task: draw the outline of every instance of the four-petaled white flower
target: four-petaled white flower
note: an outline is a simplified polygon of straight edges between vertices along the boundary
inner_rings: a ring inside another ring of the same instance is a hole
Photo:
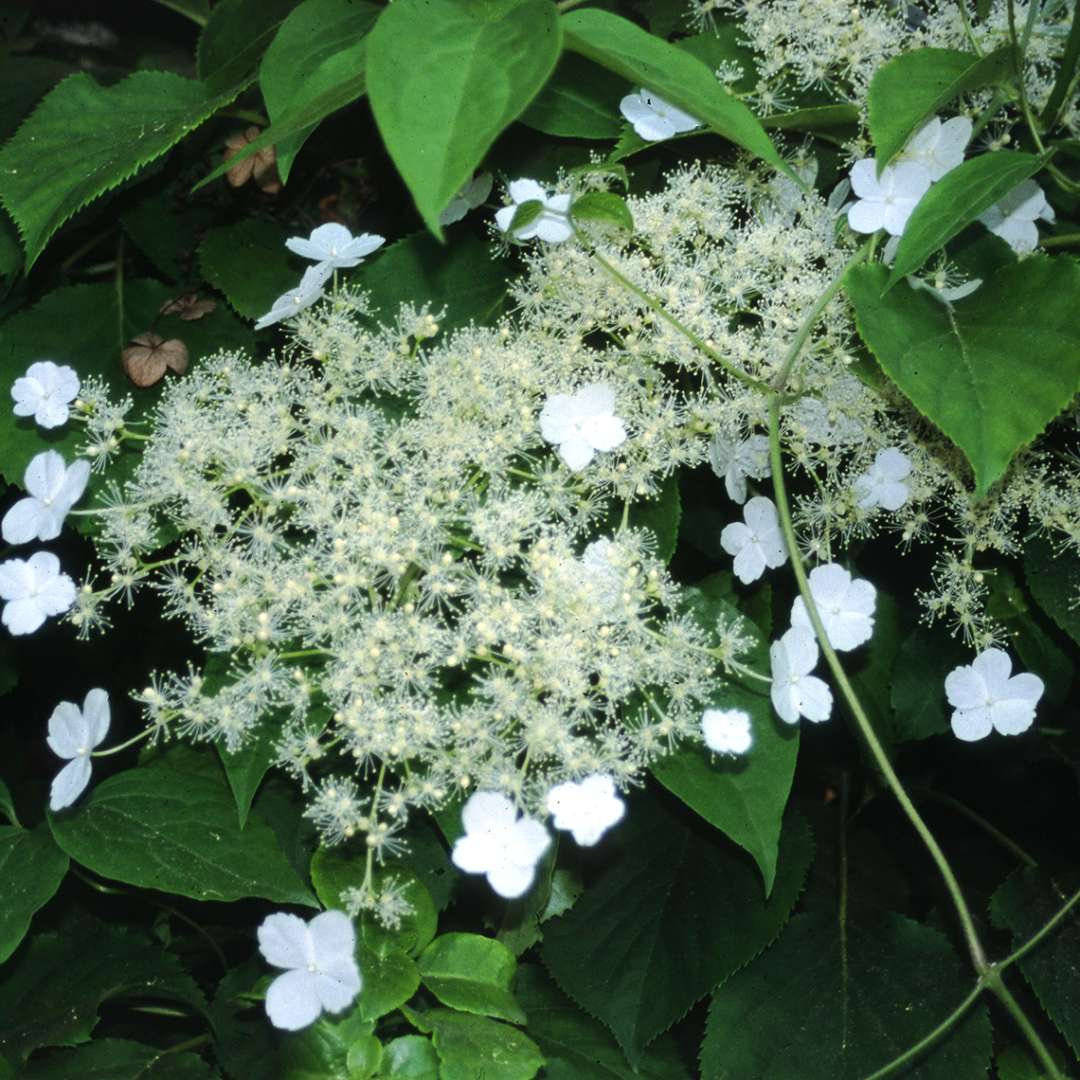
[[[874,159],[861,159],[854,164],[850,173],[851,185],[857,200],[848,208],[848,223],[853,230],[863,233],[873,233],[883,228],[895,236],[902,234],[912,211],[931,185],[930,171],[921,162],[903,161],[886,166],[878,178]]]
[[[627,434],[622,419],[615,415],[615,390],[607,384],[593,383],[585,386],[571,395],[555,394],[548,398],[541,411],[539,421],[541,435],[547,442],[557,445],[559,456],[571,471],[578,472],[585,468],[593,459],[595,452],[613,450],[625,441]]]
[[[255,323],[254,329],[260,330],[292,316],[309,307],[323,296],[325,285],[334,269],[326,263],[320,262],[305,271],[299,284],[296,288],[278,297],[270,310]]]
[[[1041,188],[1034,180],[1026,179],[1001,200],[979,216],[979,220],[993,233],[1006,241],[1016,254],[1026,254],[1032,252],[1038,244],[1038,232],[1035,222],[1039,220],[1054,222],[1055,215]]]
[[[800,626],[793,626],[778,640],[770,646],[772,681],[770,694],[773,705],[780,718],[788,724],[796,724],[801,716],[815,722],[826,721],[831,714],[832,694],[827,684],[821,679],[809,674],[817,664],[819,653],[818,645],[812,632]]]
[[[333,1013],[339,1012],[351,1004],[361,989],[362,979],[355,958],[356,941],[352,921],[342,911],[330,910],[315,916],[308,922],[293,914],[276,913],[267,917],[257,930],[260,951],[267,962],[286,971],[274,979],[266,992],[265,1009],[274,1026],[289,1031],[299,1030],[314,1022],[324,1010]]]
[[[330,270],[356,267],[366,256],[385,244],[385,237],[365,233],[354,237],[348,228],[338,223],[328,223],[315,228],[307,239],[300,237],[291,237],[285,241],[286,248],[298,255],[322,265]]]
[[[809,575],[810,590],[831,646],[838,651],[847,651],[857,647],[870,639],[873,633],[876,590],[872,584],[862,579],[853,579],[847,570],[835,563],[829,563],[814,568]],[[793,627],[801,627],[812,633],[812,626],[802,596],[795,598],[792,610],[791,623]]]
[[[13,559],[0,564],[0,598],[6,602],[0,619],[13,635],[29,634],[37,630],[47,617],[62,614],[73,605],[76,595],[76,588],[72,578],[61,572],[59,558],[50,552],[37,552],[27,560]]]
[[[69,760],[52,781],[49,808],[58,811],[72,805],[86,787],[91,777],[91,753],[106,737],[110,724],[110,709],[108,695],[104,689],[96,688],[87,692],[82,709],[72,702],[62,701],[55,708],[48,721],[47,744],[57,756]]]
[[[768,497],[756,496],[746,503],[743,512],[745,522],[733,522],[723,528],[719,541],[726,552],[734,556],[733,571],[742,583],[749,584],[761,577],[766,567],[777,568],[787,561],[788,554],[780,529],[776,507]]]
[[[549,243],[563,242],[572,235],[573,230],[569,220],[571,194],[558,194],[550,195],[537,181],[529,179],[518,179],[508,184],[508,192],[512,202],[495,213],[496,224],[504,233],[508,231],[519,206],[528,202],[537,201],[542,204],[542,210],[528,224],[515,228],[512,234],[515,239],[524,240],[536,237]]]
[[[707,709],[703,712],[701,723],[705,744],[713,752],[737,755],[745,753],[753,743],[751,719],[748,713],[739,709]]]
[[[957,737],[965,741],[974,741],[985,738],[993,729],[1004,735],[1015,735],[1027,730],[1034,722],[1036,706],[1044,690],[1044,682],[1032,673],[1022,673],[1011,677],[1011,658],[1001,649],[989,648],[978,655],[971,665],[959,665],[945,679],[946,696],[954,710],[951,720],[952,728]]]
[[[585,846],[595,845],[606,831],[621,820],[625,813],[625,803],[618,797],[612,777],[602,774],[593,774],[578,782],[567,782],[554,786],[546,795],[546,807],[553,817],[553,824],[557,829],[571,832],[578,845]]]
[[[30,495],[18,501],[8,511],[0,524],[0,533],[9,544],[23,544],[34,540],[47,541],[58,537],[65,517],[84,492],[90,475],[90,463],[81,459],[66,467],[62,456],[53,449],[35,455],[24,472],[24,486]]]
[[[718,433],[711,442],[709,448],[709,458],[714,473],[724,480],[726,492],[733,501],[739,504],[745,503],[747,496],[747,477],[762,481],[771,475],[768,437],[756,433],[743,440],[734,439]]]
[[[31,364],[25,375],[16,379],[10,392],[15,402],[13,412],[18,416],[33,416],[37,424],[44,428],[53,428],[64,424],[69,417],[70,404],[76,399],[81,382],[73,368],[46,360]]]
[[[877,507],[890,511],[897,510],[906,503],[910,495],[910,488],[906,481],[912,470],[912,462],[899,448],[891,447],[877,452],[871,469],[855,478],[854,485],[859,507],[866,509]]]
[[[931,181],[936,182],[963,161],[965,151],[973,130],[972,122],[969,118],[961,116],[951,118],[943,123],[939,117],[934,116],[910,138],[897,160],[922,164],[927,169]]]
[[[620,111],[626,120],[630,122],[639,138],[649,141],[659,141],[669,139],[676,134],[690,131],[701,126],[701,121],[670,104],[651,91],[643,90],[623,97],[620,103]]]
[[[462,822],[466,831],[455,843],[452,853],[452,862],[467,873],[484,873],[494,891],[504,898],[513,899],[525,893],[532,884],[536,865],[550,844],[550,836],[542,824],[531,818],[519,817],[513,802],[501,793],[481,791],[471,796],[462,810]]]
[[[443,225],[453,224],[465,217],[467,213],[483,204],[489,196],[493,185],[492,175],[486,171],[477,174],[459,190],[439,216],[439,223]]]

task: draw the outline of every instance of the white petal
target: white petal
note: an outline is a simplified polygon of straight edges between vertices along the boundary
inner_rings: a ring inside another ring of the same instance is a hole
[[[18,501],[8,510],[0,524],[0,534],[7,543],[15,545],[28,543],[34,539],[47,540],[52,539],[59,535],[60,530],[57,523],[57,515],[49,513],[38,498],[28,497]]]
[[[35,597],[25,599],[11,600],[5,606],[0,619],[9,630],[12,635],[24,635],[32,633],[39,629],[46,619],[46,615]]]
[[[110,724],[110,709],[108,695],[104,689],[94,688],[89,691],[85,697],[82,712],[86,724],[91,747],[97,747],[106,738]]]
[[[906,484],[898,481],[886,481],[879,486],[876,496],[876,505],[887,511],[894,512],[903,506],[907,501],[910,495],[910,490]]]
[[[882,196],[881,186],[877,177],[876,160],[867,158],[855,162],[849,174],[850,178],[851,189],[859,199],[878,199]],[[874,230],[859,230],[863,231],[876,231]]]
[[[322,1011],[321,1001],[315,983],[315,976],[307,970],[290,970],[274,979],[267,991],[265,1002],[266,1012],[273,1025],[283,1030],[296,1031],[308,1026],[316,1020]]]
[[[50,429],[63,425],[69,418],[70,410],[68,405],[50,396],[40,401],[34,414],[36,423],[43,428]]]
[[[910,217],[915,205],[913,201],[904,199],[884,206],[884,211],[882,215],[882,226],[893,236],[898,236],[902,234]]]
[[[468,834],[506,828],[512,825],[516,820],[517,812],[513,802],[506,796],[497,792],[480,791],[473,794],[463,807],[461,816],[463,826]]]
[[[308,931],[312,943],[314,962],[320,970],[326,970],[330,963],[342,957],[352,960],[355,950],[356,940],[355,933],[351,919],[343,911],[331,910],[315,916],[308,924]]]
[[[816,567],[809,572],[808,580],[812,596],[819,606],[828,606],[843,602],[851,582],[850,573],[837,563],[828,563]]]
[[[770,695],[773,706],[779,718],[790,725],[797,724],[799,719],[798,704],[789,682],[774,680],[770,690]]]
[[[50,809],[57,812],[72,805],[86,788],[91,777],[92,769],[90,758],[85,755],[80,755],[68,762],[55,777],[50,787]]]
[[[517,209],[517,205],[508,205],[497,210],[494,216],[499,229],[504,233],[508,231]]]
[[[53,616],[62,614],[70,609],[76,598],[76,589],[74,583],[67,575],[61,574],[39,585],[37,594],[34,599],[44,616]]]
[[[511,199],[514,203],[519,205],[526,202],[536,200],[543,202],[547,199],[547,191],[535,180],[522,178],[508,183],[508,192]]]
[[[570,395],[556,394],[548,398],[540,412],[538,420],[541,436],[549,443],[560,443],[571,434],[575,423],[579,418],[576,414],[575,404]]]
[[[622,420],[618,416],[594,416],[582,425],[582,432],[594,449],[601,451],[609,451],[618,447],[626,440],[627,434]]]
[[[352,957],[343,957],[334,961],[333,965],[316,973],[313,981],[322,1008],[329,1012],[338,1012],[349,1006],[361,989],[362,981],[356,962]]]
[[[485,873],[498,856],[499,847],[488,834],[481,833],[462,836],[455,842],[451,855],[451,861],[462,870],[468,873]]]
[[[988,698],[987,687],[982,677],[972,666],[962,665],[954,669],[946,677],[944,684],[947,701],[957,710],[971,710],[981,708],[986,705]]]
[[[497,894],[507,899],[515,899],[527,892],[533,881],[535,874],[535,868],[531,866],[521,866],[504,862],[488,871],[486,876],[491,887]]]
[[[587,439],[575,436],[564,440],[559,446],[558,452],[561,459],[572,472],[578,472],[585,468],[593,459],[595,452],[593,447]]]
[[[533,223],[531,234],[548,243],[561,243],[568,239],[574,233],[568,218],[545,211]],[[528,238],[523,231],[518,234],[523,238]]]
[[[90,463],[84,459],[78,459],[66,468],[62,482],[54,497],[55,504],[62,508],[63,516],[77,503],[84,493],[90,477],[91,469]]]
[[[1012,677],[1009,681],[1006,689],[1010,699],[1025,701],[1034,707],[1040,699],[1044,691],[1045,687],[1042,679],[1033,673],[1022,673]]]
[[[775,506],[769,498],[762,496],[755,496],[746,503],[743,513],[746,523],[758,538],[778,530],[778,518]]]
[[[92,746],[90,727],[84,714],[74,703],[61,701],[54,709],[48,720],[48,733],[46,741],[51,750],[61,758],[75,758]]]
[[[760,546],[756,543],[747,543],[735,557],[733,563],[733,572],[742,584],[750,584],[761,577],[766,567],[766,561]]]
[[[898,448],[890,447],[878,452],[875,457],[874,468],[886,478],[897,481],[905,479],[911,474],[912,464],[909,458]]]
[[[551,838],[544,826],[534,819],[525,817],[515,824],[509,836],[507,847],[508,858],[520,865],[533,866],[550,846]]]
[[[800,676],[808,674],[817,664],[819,657],[819,649],[815,636],[809,629],[793,626],[781,637],[780,642],[784,648],[788,666],[793,673]]]
[[[990,707],[985,707],[969,709],[956,709],[951,718],[951,724],[954,734],[963,741],[976,741],[988,736],[993,728]]]
[[[277,967],[307,970],[308,965],[313,962],[313,947],[307,925],[303,919],[295,915],[286,913],[274,913],[267,917],[256,931],[260,951],[266,961]]]
[[[21,599],[29,595],[33,592],[35,581],[35,575],[28,562],[20,559],[12,559],[0,564],[0,599],[9,600]]]
[[[28,465],[24,474],[24,486],[30,495],[43,499],[50,499],[56,496],[64,480],[66,470],[63,456],[53,450],[48,450],[35,456]]]
[[[1002,735],[1014,735],[1022,733],[1030,728],[1035,718],[1035,709],[1031,703],[1024,700],[1013,699],[995,702],[990,708],[991,718],[995,729]]]
[[[984,682],[991,698],[1000,698],[1008,696],[1007,687],[1012,669],[1012,662],[1007,653],[998,648],[987,648],[976,657],[971,666]]]
[[[833,701],[831,691],[827,684],[822,680],[814,676],[805,676],[800,679],[798,686],[799,698],[799,712],[807,719],[813,722],[822,722],[830,718]]]
[[[720,535],[720,543],[725,552],[731,555],[736,556],[749,544],[753,541],[753,535],[750,529],[742,522],[734,522],[725,526]]]
[[[742,754],[749,749],[753,742],[751,719],[747,712],[737,709],[724,710],[708,709],[703,712],[701,724],[704,740],[708,748],[719,753]]]

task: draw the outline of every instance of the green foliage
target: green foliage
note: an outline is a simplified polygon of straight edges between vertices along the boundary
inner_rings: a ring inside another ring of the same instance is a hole
[[[430,1034],[440,1062],[439,1080],[532,1080],[545,1061],[534,1042],[516,1029],[498,1021],[441,1009],[434,1009],[423,1013],[405,1010],[408,1017],[420,1030]]]
[[[935,634],[918,628],[900,645],[892,672],[891,703],[894,715],[893,735],[897,741],[926,738],[949,730],[944,685],[945,676],[958,665],[971,663],[971,653],[955,640],[940,632]]]
[[[372,1049],[372,1024],[361,1017],[358,1010],[352,1009],[339,1018],[324,1015],[311,1026],[285,1040],[275,1061],[273,1080],[364,1080],[375,1073],[371,1070],[360,1067],[353,1068],[353,1062],[375,1059],[377,1065],[379,1050],[377,1042]]]
[[[234,224],[218,227],[207,232],[198,249],[199,264],[205,278],[225,295],[232,307],[246,319],[256,319],[268,312],[276,298],[295,286],[302,273],[299,260],[290,255],[284,245],[285,238],[281,227],[266,218],[245,218]]]
[[[423,984],[444,1005],[461,1011],[499,1018],[521,1024],[526,1018],[510,990],[517,966],[512,952],[499,941],[474,934],[450,933],[435,938],[420,955],[417,962]]]
[[[62,1049],[30,1064],[22,1076],[23,1080],[71,1080],[77,1076],[80,1080],[212,1080],[219,1075],[195,1053],[175,1053],[123,1039],[101,1038],[77,1047]]]
[[[414,1035],[406,1035],[393,1040],[385,1045],[382,1061],[382,1075],[390,1080],[439,1080],[438,1059],[434,1046],[429,1039]]]
[[[137,172],[139,168],[156,159],[218,109],[236,92],[214,98],[202,84],[172,73],[145,71],[134,73],[115,85],[102,87],[84,72],[71,76],[51,91],[11,140],[0,149],[0,200],[16,222],[25,247],[27,269],[33,266],[49,238],[74,213]]]
[[[164,764],[150,764],[116,774],[98,785],[72,810],[48,817],[57,844],[74,860],[105,877],[146,888],[154,888],[202,900],[230,900],[252,897],[315,907],[315,899],[285,857],[272,830],[256,811],[240,829],[233,799],[223,779],[176,771]]]
[[[235,799],[239,826],[244,828],[256,793],[276,757],[273,732],[268,725],[264,725],[252,740],[234,752],[230,752],[220,743],[216,746],[231,790]]]
[[[632,527],[648,529],[656,539],[656,556],[664,562],[669,562],[677,549],[682,508],[677,479],[673,475],[665,478],[658,493],[648,500],[638,499],[631,506],[627,522]],[[621,507],[612,510],[612,526],[617,527],[617,515],[621,515]]]
[[[789,171],[759,122],[745,105],[725,90],[708,67],[695,57],[646,32],[627,20],[596,8],[571,11],[562,18],[567,47],[629,80],[654,91],[665,100],[699,119],[714,131],[765,161],[785,171]]]
[[[539,131],[554,136],[602,140],[617,138],[623,125],[617,111],[617,104],[628,88],[624,80],[576,54],[566,53],[560,59],[554,73],[520,118],[523,123]]]
[[[644,1048],[682,1016],[693,1004],[755,956],[779,933],[799,893],[812,853],[812,840],[804,821],[790,816],[785,824],[775,883],[770,898],[765,901],[756,869],[721,838],[695,820],[685,820],[663,801],[642,799],[630,805],[627,822],[617,833],[622,856],[607,868],[568,914],[549,923],[540,955],[561,989],[589,1013],[604,1022],[613,1032],[632,1066],[642,1061]]]
[[[146,195],[122,214],[121,221],[125,232],[156,269],[172,281],[185,283],[193,277],[193,265],[199,240],[215,220],[214,208],[202,202],[184,201],[177,190],[170,186]]]
[[[554,6],[542,0],[397,0],[381,14],[368,39],[368,90],[374,115],[387,150],[405,181],[428,228],[441,240],[440,212],[470,178],[499,133],[522,112],[550,76],[560,53],[560,33]],[[402,64],[420,40],[428,43],[423,63]]]
[[[284,20],[263,57],[259,72],[259,83],[271,123],[344,83],[363,75],[366,45],[363,39],[379,12],[379,8],[362,0],[304,0]],[[287,181],[297,152],[314,129],[314,124],[307,129],[281,139],[275,145],[278,170],[283,182]]]
[[[1077,958],[1080,954],[1080,922],[1074,909],[1054,931],[1017,962],[1044,1009],[1064,1036],[1075,1055],[1080,1059],[1080,989],[1076,977]],[[990,904],[990,915],[995,924],[1012,932],[1014,949],[1024,943],[1059,911],[1080,885],[1076,873],[1051,876],[1041,869],[1026,867],[1015,871],[994,894]]]
[[[1080,645],[1080,609],[1074,601],[1080,587],[1080,558],[1071,550],[1055,551],[1054,547],[1046,538],[1034,537],[1025,545],[1024,558],[1025,578],[1033,596],[1045,613],[1076,642]]]
[[[402,949],[387,941],[378,941],[372,944],[362,939],[358,951],[358,963],[362,973],[363,983],[358,1001],[358,1008],[364,1019],[374,1021],[398,1008],[413,997],[420,985],[419,973],[415,962]]]
[[[57,848],[44,824],[32,830],[13,827],[0,827],[0,879],[6,882],[3,904],[0,908],[0,964],[7,960],[19,945],[27,931],[34,913],[52,898],[68,870],[68,857]]]
[[[935,423],[964,453],[973,468],[979,497],[1004,473],[1015,453],[1039,434],[1062,411],[1080,387],[1080,370],[1072,359],[1080,344],[1080,314],[1073,299],[1080,287],[1080,267],[1073,259],[1065,258],[1033,258],[990,275],[980,288],[951,309],[921,290],[900,289],[882,298],[887,271],[883,266],[856,266],[845,276],[845,288],[855,307],[858,330],[884,371],[921,413]],[[1015,357],[1023,355],[1026,363],[1017,365]]]
[[[296,0],[220,0],[214,7],[199,39],[196,57],[198,76],[219,92],[235,84],[248,81],[262,54],[272,40],[280,25],[295,5]]]
[[[617,230],[633,231],[634,222],[624,198],[609,192],[590,192],[580,197],[572,204],[570,214],[572,220],[578,223],[589,223],[613,227]]]
[[[798,915],[764,957],[725,983],[714,995],[701,1054],[702,1080],[743,1077],[777,1080],[790,1076],[791,1062],[798,1062],[799,1080],[832,1080],[836,1077],[865,1077],[914,1045],[954,1009],[970,989],[971,979],[941,933],[892,913],[862,920],[849,917],[843,927],[834,913]],[[984,1080],[992,1049],[986,1012],[977,1007],[921,1057],[916,1068],[897,1075],[925,1080]]]
[[[885,291],[889,291],[907,275],[917,271],[931,255],[978,218],[983,212],[1043,166],[1044,159],[1036,155],[1003,151],[967,160],[950,170],[919,200],[904,229]]]
[[[926,48],[906,52],[880,67],[871,82],[868,98],[868,123],[879,172],[900,152],[911,135],[936,111],[962,94],[977,90],[1006,78],[1012,70],[1012,47],[1006,46],[982,57],[950,49]]]

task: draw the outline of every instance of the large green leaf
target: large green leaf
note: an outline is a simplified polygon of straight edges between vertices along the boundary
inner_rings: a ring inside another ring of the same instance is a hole
[[[550,76],[560,53],[560,31],[555,7],[546,0],[395,0],[382,14],[368,37],[367,84],[373,112],[386,147],[407,185],[428,228],[441,239],[440,213],[471,176],[500,132],[525,109]],[[423,63],[414,61],[418,42],[424,42]]]
[[[233,900],[251,897],[316,907],[318,903],[285,857],[270,827],[255,813],[242,830],[238,825],[234,800],[224,782],[196,774],[178,772],[162,764],[150,764],[119,773],[99,784],[70,812],[49,815],[50,826],[59,846],[79,863],[107,878],[203,900]]]
[[[957,666],[970,663],[971,651],[943,632],[933,633],[921,628],[914,631],[902,644],[897,652],[893,669],[890,699],[893,712],[893,735],[897,741],[926,738],[949,730],[944,685],[946,675]]]
[[[964,453],[974,469],[977,496],[982,496],[1005,471],[1015,453],[1039,435],[1080,389],[1080,368],[1075,359],[1080,347],[1080,265],[1069,257],[1034,257],[990,275],[976,292],[950,308],[922,290],[903,288],[881,297],[888,270],[881,265],[853,267],[843,284],[855,307],[858,330],[885,372],[920,412],[936,424]]]
[[[350,1069],[353,1047],[364,1053],[372,1041],[371,1036],[374,1024],[360,1016],[358,1010],[349,1010],[341,1016],[322,1016],[312,1025],[283,1041],[274,1063],[273,1080],[355,1080],[366,1080],[370,1072]]]
[[[587,8],[561,16],[567,47],[638,85],[654,91],[665,100],[700,120],[714,131],[769,163],[788,172],[788,168],[754,114],[719,83],[714,74],[701,60],[649,33],[627,20],[598,8]]]
[[[236,805],[239,825],[243,830],[255,795],[276,757],[274,736],[265,723],[251,740],[232,753],[221,742],[216,745]]]
[[[11,827],[0,827],[0,881],[4,881],[3,901],[0,905],[0,965],[8,959],[24,937],[33,916],[56,892],[68,869],[68,858],[55,844],[45,824],[33,830]]]
[[[952,169],[919,200],[904,229],[885,291],[921,267],[928,257],[942,247],[987,209],[1043,166],[1044,159],[1036,155],[1003,151],[973,158]]]
[[[381,9],[363,0],[303,0],[282,23],[260,64],[259,83],[272,124],[292,110],[313,100],[344,82],[363,74],[365,45],[363,39]],[[286,181],[298,151],[312,131],[313,127],[278,140],[275,147],[277,165],[282,180]]]
[[[438,1058],[433,1045],[429,1039],[414,1035],[406,1035],[393,1040],[385,1045],[382,1064],[382,1075],[389,1080],[439,1080]]]
[[[220,1075],[195,1053],[177,1053],[122,1039],[102,1038],[78,1047],[62,1049],[32,1063],[22,1075],[22,1080],[155,1080],[212,1080]]]
[[[86,73],[75,74],[56,86],[0,151],[0,199],[16,223],[25,245],[27,270],[34,264],[51,235],[78,210],[134,174],[140,167],[157,158],[235,95],[231,90],[214,98],[201,83],[168,72],[138,71],[112,86],[102,87]]]
[[[441,1009],[434,1009],[423,1013],[405,1010],[410,1020],[423,1031],[431,1034],[440,1062],[439,1080],[532,1080],[545,1062],[535,1043],[515,1028],[498,1021]]]
[[[216,89],[222,89],[247,80],[285,18],[295,6],[297,0],[219,0],[201,33],[196,54],[198,76]]]
[[[784,825],[778,872],[771,897],[765,901],[755,866],[701,821],[675,813],[667,801],[639,799],[630,804],[627,821],[618,835],[619,855],[568,914],[547,924],[541,957],[561,988],[589,1013],[599,1018],[612,1030],[633,1066],[641,1061],[644,1048],[707,993],[760,952],[781,930],[801,889],[813,847],[809,831],[802,819],[789,816]]]
[[[868,123],[879,172],[898,154],[913,133],[937,110],[963,93],[979,89],[1007,77],[1012,70],[1011,47],[1007,46],[982,57],[950,49],[926,48],[906,52],[879,68],[871,81],[868,97]]]
[[[857,1080],[879,1068],[920,1040],[942,1021],[967,994],[973,980],[940,932],[890,913],[863,924],[849,920],[843,932],[838,918],[833,913],[801,915],[793,919],[778,942],[760,959],[727,982],[714,995],[701,1054],[702,1080],[751,1077],[767,1080],[787,1080],[796,1061],[800,1080]],[[897,1075],[922,1080],[986,1080],[991,1051],[990,1028],[985,1012],[978,1006],[919,1060],[917,1069]]]
[[[575,54],[567,53],[562,56],[553,75],[520,118],[523,123],[549,135],[590,139],[617,139],[622,127],[622,122],[617,105],[629,88],[623,79]]]
[[[398,1008],[413,997],[420,984],[419,974],[415,961],[400,948],[387,942],[370,945],[362,939],[358,947],[358,962],[364,979],[357,1005],[360,1013],[366,1020],[374,1021]]]
[[[1046,1012],[1057,1026],[1076,1055],[1080,1058],[1080,986],[1075,975],[1080,961],[1080,918],[1074,909],[1056,929],[1017,963]],[[1012,931],[1014,949],[1020,947],[1056,913],[1080,885],[1080,878],[1074,872],[1057,881],[1042,870],[1028,867],[1015,871],[994,894],[989,908],[994,924]]]
[[[495,1017],[517,1023],[525,1023],[525,1015],[514,998],[511,988],[517,965],[513,953],[499,941],[476,934],[464,933],[448,933],[435,938],[420,955],[417,960],[423,985],[443,1004],[460,1011]]]
[[[246,319],[257,319],[268,312],[278,296],[295,287],[301,278],[304,264],[290,254],[284,245],[287,237],[281,226],[266,218],[246,218],[234,224],[219,227],[206,233],[198,249],[200,267],[207,280],[224,294],[235,310]]]
[[[1076,603],[1080,595],[1080,558],[1072,548],[1057,549],[1049,538],[1035,537],[1026,542],[1024,548],[1024,574],[1032,594],[1044,612],[1080,645],[1080,604]]]

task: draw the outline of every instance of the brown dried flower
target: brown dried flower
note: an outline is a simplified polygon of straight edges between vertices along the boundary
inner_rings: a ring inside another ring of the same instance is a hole
[[[121,355],[124,371],[136,386],[147,387],[154,385],[163,377],[167,368],[181,376],[187,369],[189,361],[188,350],[184,342],[178,339],[165,340],[153,333],[147,332],[136,336],[124,349]]]
[[[276,166],[276,152],[273,145],[269,145],[246,158],[230,168],[225,175],[230,186],[237,187],[244,185],[253,177],[261,190],[268,194],[277,194],[283,188]],[[228,161],[252,142],[262,133],[254,124],[242,132],[236,132],[229,136],[225,144],[224,161]]]
[[[177,314],[183,321],[193,321],[199,319],[215,310],[217,305],[216,301],[209,299],[200,299],[197,293],[191,291],[163,304],[159,309],[159,314],[164,315]]]

